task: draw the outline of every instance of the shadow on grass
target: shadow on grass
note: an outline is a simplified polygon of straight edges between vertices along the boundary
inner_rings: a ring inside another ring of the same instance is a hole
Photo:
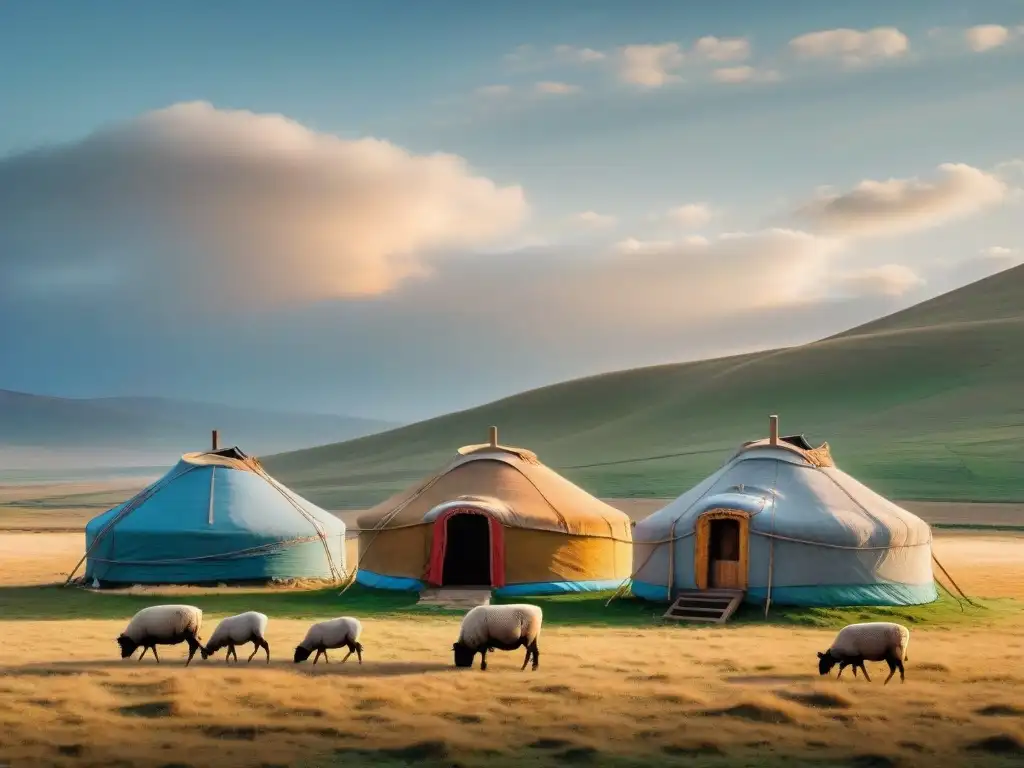
[[[436,662],[378,662],[366,661],[362,664],[347,662],[343,664],[339,662],[326,664],[321,662],[314,666],[308,662],[297,664],[290,661],[273,661],[269,664],[218,664],[212,660],[204,661],[194,660],[188,667],[189,672],[199,669],[213,669],[244,674],[242,667],[258,671],[270,669],[277,671],[282,670],[316,676],[339,675],[354,677],[395,677],[440,672],[455,672],[460,671],[450,663]],[[147,668],[163,670],[185,668],[184,659],[176,657],[172,659],[163,659],[159,664],[147,658],[141,662],[136,659],[120,660],[63,661],[53,662],[33,663],[17,666],[0,667],[0,677],[56,677],[77,675],[85,672],[137,670]]]
[[[388,591],[354,585],[343,593],[336,587],[304,591],[297,590],[257,593],[186,594],[179,597],[169,594],[151,595],[99,593],[74,587],[52,586],[0,588],[0,620],[126,620],[145,606],[186,600],[204,611],[210,619],[256,609],[278,619],[316,619],[344,615],[366,618],[439,619],[457,622],[465,612],[417,605],[417,593]],[[724,625],[712,625],[719,629],[727,630],[753,625],[780,625],[826,628],[864,621],[895,621],[911,625],[950,625],[998,620],[1024,611],[1024,601],[1009,599],[976,601],[977,606],[959,603],[945,595],[934,603],[919,606],[827,608],[799,608],[773,607],[766,620],[762,606],[745,605]],[[618,598],[606,605],[612,593],[584,593],[532,598],[494,598],[493,604],[526,601],[542,607],[546,626],[639,627],[670,626],[682,631],[709,627],[703,624],[663,620],[667,605],[626,597]]]

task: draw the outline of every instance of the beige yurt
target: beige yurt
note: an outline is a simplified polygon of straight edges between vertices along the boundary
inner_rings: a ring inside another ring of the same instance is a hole
[[[489,443],[461,447],[454,458],[435,475],[381,503],[357,518],[360,540],[359,583],[371,587],[402,590],[420,590],[426,587],[459,586],[489,587],[499,595],[537,595],[615,589],[630,575],[632,568],[631,524],[628,516],[586,492],[543,464],[532,451],[498,444],[496,428],[492,428]]]

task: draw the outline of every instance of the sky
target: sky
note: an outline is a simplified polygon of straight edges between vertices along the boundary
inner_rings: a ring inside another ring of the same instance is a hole
[[[412,421],[580,375],[804,343],[1024,262],[1024,0],[811,2],[498,1],[241,3],[0,2],[0,388],[63,396],[151,395]]]

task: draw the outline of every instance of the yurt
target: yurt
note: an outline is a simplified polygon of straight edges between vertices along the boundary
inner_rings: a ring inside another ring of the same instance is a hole
[[[415,487],[393,496],[357,518],[360,531],[360,561],[356,580],[369,587],[418,591],[426,587],[489,587],[498,595],[537,595],[617,589],[630,575],[632,564],[631,522],[625,514],[597,499],[543,464],[535,454],[525,449],[498,444],[497,429],[491,428],[490,443],[461,447],[450,464]]]
[[[745,603],[800,606],[911,605],[932,602],[938,597],[932,569],[931,530],[924,520],[877,494],[835,466],[827,442],[814,449],[802,435],[778,438],[778,419],[770,418],[770,438],[745,443],[718,471],[634,527],[634,596],[666,602],[690,590],[743,590]]]
[[[345,525],[340,519],[310,503],[270,477],[255,458],[234,447],[184,455],[168,473],[131,499],[92,519],[86,526],[85,582],[108,586],[128,584],[208,584],[302,578],[339,580],[345,578]]]

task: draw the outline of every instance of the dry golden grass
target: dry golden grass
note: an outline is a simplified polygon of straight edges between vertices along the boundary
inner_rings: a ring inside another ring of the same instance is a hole
[[[872,684],[845,674],[842,681],[817,677],[814,653],[827,647],[834,631],[776,627],[605,629],[553,626],[543,632],[539,672],[520,672],[521,654],[494,653],[488,671],[452,669],[449,650],[459,618],[367,619],[364,634],[366,663],[328,664],[291,664],[291,650],[305,632],[306,622],[272,619],[269,634],[274,662],[245,664],[228,667],[221,656],[183,669],[184,647],[162,649],[162,664],[119,660],[114,639],[127,622],[97,620],[0,622],[0,765],[226,766],[265,765],[441,764],[624,765],[631,762],[732,764],[773,757],[859,765],[949,765],[1024,758],[1024,673],[1018,665],[1023,650],[1024,617],[1017,615],[991,626],[913,627],[906,682],[883,685],[885,665],[871,665]],[[935,550],[969,594],[1024,597],[1024,537],[960,535],[940,537]],[[81,552],[81,534],[7,534],[0,537],[1,572],[5,583],[43,580]],[[219,617],[208,614],[205,636]]]
[[[570,762],[614,763],[616,757],[665,760],[698,755],[739,760],[757,755],[826,758],[842,764],[858,755],[864,764],[940,765],[967,759],[1024,754],[1024,672],[1012,661],[1024,651],[1019,623],[987,630],[913,631],[906,683],[882,686],[884,666],[872,664],[872,680],[818,678],[814,653],[827,647],[833,632],[773,628],[606,630],[551,628],[543,633],[540,671],[520,672],[521,655],[494,653],[487,672],[451,668],[449,647],[458,629],[455,618],[366,622],[364,665],[331,663],[292,665],[289,653],[306,628],[305,622],[271,621],[269,636],[274,662],[227,666],[221,657],[183,668],[184,648],[161,650],[162,663],[118,660],[115,640],[123,621],[25,622],[5,633],[0,690],[0,759],[15,765],[168,765],[217,766],[323,764],[330,756],[371,762],[404,752],[408,758],[445,758],[467,764],[533,757],[555,765]]]

